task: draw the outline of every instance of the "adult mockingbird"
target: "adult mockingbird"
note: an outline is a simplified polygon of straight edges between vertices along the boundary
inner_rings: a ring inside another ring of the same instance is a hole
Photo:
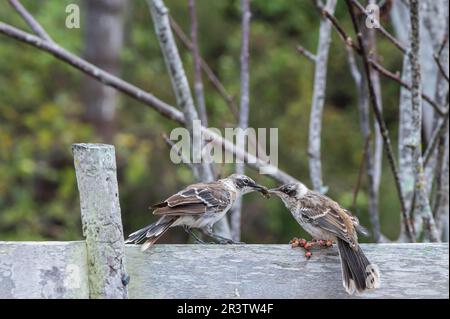
[[[326,196],[314,191],[309,190],[306,186],[301,183],[290,183],[274,189],[269,190],[269,193],[274,194],[281,198],[285,205],[290,211],[299,224],[315,239],[337,242],[341,263],[343,285],[348,293],[352,294],[356,291],[361,292],[367,289],[378,288],[380,283],[380,276],[376,266],[372,265],[364,254],[358,243],[357,232],[366,233],[366,231],[359,223],[358,219],[352,215],[349,211],[343,208],[336,202]],[[312,246],[309,243],[303,246],[307,250]],[[312,254],[307,251],[307,257]]]
[[[267,196],[267,189],[254,181],[245,175],[233,174],[226,178],[216,181],[208,183],[199,183],[191,185],[171,196],[164,201],[152,206],[154,215],[161,216],[157,221],[129,235],[125,243],[137,243],[146,240],[140,249],[143,251],[153,245],[170,227],[181,226],[199,242],[204,243],[192,232],[192,228],[196,228],[200,229],[207,235],[217,240],[221,243],[234,243],[231,239],[225,238],[213,233],[212,226],[223,217],[232,206],[238,196],[254,191],[258,191]]]

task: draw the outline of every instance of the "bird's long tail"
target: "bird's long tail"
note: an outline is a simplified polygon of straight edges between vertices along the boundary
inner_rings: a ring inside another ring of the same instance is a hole
[[[157,221],[129,235],[125,243],[133,243],[137,244],[145,240],[146,240],[141,247],[141,251],[144,251],[153,245],[170,227],[176,220],[176,218],[168,218],[164,216]]]
[[[364,254],[359,245],[355,247],[351,247],[351,245],[342,239],[338,239],[337,242],[341,262],[342,274],[342,278],[344,287],[349,294],[353,294],[355,291],[361,292],[367,289],[371,289],[378,288],[380,284],[380,275],[376,266],[372,265]]]

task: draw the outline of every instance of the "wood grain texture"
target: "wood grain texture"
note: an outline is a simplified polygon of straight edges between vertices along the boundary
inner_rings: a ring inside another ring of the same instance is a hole
[[[72,147],[78,187],[80,195],[80,203],[83,234],[86,238],[88,256],[90,296],[92,298],[127,298],[127,289],[123,282],[126,277],[124,255],[124,241],[119,199],[114,146],[103,144],[73,144]]]
[[[89,298],[89,290],[87,276],[88,271],[87,267],[86,246],[84,241],[77,242],[0,242],[0,299],[23,298]]]
[[[300,248],[291,249],[288,245],[157,245],[142,254],[137,245],[126,245],[125,252],[130,279],[129,298],[326,298],[449,298],[449,244],[364,244],[362,246],[370,261],[378,266],[381,273],[381,289],[356,296],[347,295],[342,286],[337,248],[314,250],[311,260],[306,260]],[[87,257],[85,241],[75,242],[0,242],[0,298],[89,298]]]
[[[291,249],[289,245],[157,245],[144,253],[140,252],[138,247],[133,245],[127,246],[125,250],[130,277],[129,298],[326,298],[449,298],[449,248],[448,244],[364,244],[362,247],[370,261],[378,266],[381,273],[381,289],[354,296],[347,295],[342,286],[338,253],[336,247],[326,250],[314,250],[311,260],[307,261],[301,248]]]

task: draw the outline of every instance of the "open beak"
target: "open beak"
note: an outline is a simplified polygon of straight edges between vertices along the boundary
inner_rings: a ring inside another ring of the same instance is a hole
[[[269,189],[268,192],[270,194],[278,195],[282,193],[279,189],[280,188],[271,188],[273,189]]]
[[[263,186],[258,184],[254,184],[253,186],[252,184],[252,188],[256,191],[260,192],[264,197],[269,198],[270,196],[269,192],[267,188]]]

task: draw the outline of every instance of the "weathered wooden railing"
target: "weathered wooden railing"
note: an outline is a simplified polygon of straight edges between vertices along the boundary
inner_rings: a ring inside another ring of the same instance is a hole
[[[0,298],[259,298],[449,298],[449,244],[368,244],[362,245],[370,260],[379,267],[381,274],[381,288],[357,296],[348,296],[342,288],[339,261],[336,249],[317,250],[309,261],[299,249],[291,249],[289,245],[157,245],[143,254],[135,245],[124,246],[116,173],[114,148],[108,145],[88,144],[77,144],[73,147],[81,207],[84,241],[66,242],[0,242]]]

